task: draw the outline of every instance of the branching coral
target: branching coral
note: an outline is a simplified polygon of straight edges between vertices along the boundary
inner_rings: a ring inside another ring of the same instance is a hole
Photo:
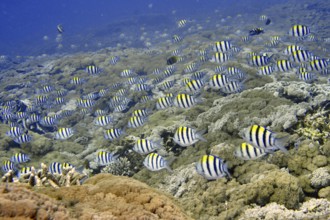
[[[55,188],[58,188],[64,186],[68,187],[72,185],[81,185],[80,181],[87,177],[85,174],[82,174],[76,171],[75,168],[70,167],[66,168],[63,168],[62,173],[60,174],[53,173],[55,174],[53,174],[48,171],[48,167],[43,163],[41,163],[41,169],[37,170],[33,167],[31,168],[31,172],[26,173],[21,175],[18,182],[27,183],[31,186],[35,186],[39,187],[44,186],[51,186]],[[5,182],[13,182],[14,180],[14,173],[11,169],[2,177],[2,181]]]

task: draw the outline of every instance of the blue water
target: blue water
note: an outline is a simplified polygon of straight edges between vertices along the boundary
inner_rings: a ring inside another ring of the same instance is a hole
[[[0,55],[7,55],[11,56],[22,55],[39,55],[44,53],[69,52],[68,48],[70,44],[81,45],[85,44],[83,37],[87,35],[93,36],[93,31],[98,30],[106,30],[108,24],[140,16],[156,15],[155,14],[166,16],[168,20],[164,21],[170,29],[178,19],[186,18],[190,19],[207,17],[217,9],[225,16],[240,13],[249,13],[253,14],[261,12],[271,4],[277,4],[285,1],[255,1],[235,0],[234,2],[229,0],[181,0],[177,1],[171,0],[131,0],[127,1],[119,0],[99,0],[95,1],[85,0],[59,0],[55,1],[15,0],[2,0],[0,3],[0,24],[1,28],[0,41]],[[63,41],[64,49],[60,51],[56,50],[57,43],[55,40],[57,33],[56,28],[57,24],[62,24],[64,28]],[[90,44],[89,50],[97,49],[90,43],[91,36],[88,43]],[[48,37],[48,41],[43,39],[44,35]],[[172,14],[175,9],[176,13]],[[161,19],[158,23],[162,23]]]

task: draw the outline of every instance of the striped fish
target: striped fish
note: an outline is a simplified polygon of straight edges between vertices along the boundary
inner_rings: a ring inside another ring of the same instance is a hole
[[[21,153],[17,153],[13,155],[10,159],[11,162],[16,163],[24,163],[30,160],[29,156],[25,155],[27,154]]]
[[[227,164],[220,158],[216,156],[212,155],[203,155],[195,165],[196,169],[197,172],[201,175],[208,180],[215,180],[224,177],[229,176],[227,177],[231,178],[230,174],[228,171]]]
[[[246,160],[254,160],[259,158],[262,157],[267,154],[266,150],[265,149],[257,148],[252,145],[245,142],[244,142],[238,147],[237,147],[234,153],[235,156],[241,159]]]
[[[259,125],[252,125],[247,129],[243,131],[244,133],[243,139],[254,146],[254,147],[266,150],[267,152],[272,151],[277,149],[281,150],[286,153],[287,153],[285,146],[286,137],[281,139],[277,138],[276,137],[275,133]]]
[[[109,152],[103,151],[99,151],[97,154],[96,159],[95,157],[95,162],[97,162],[100,166],[104,166],[109,165],[109,164],[114,162],[118,157],[118,155],[115,156],[114,154]]]
[[[58,140],[65,140],[73,136],[74,134],[74,129],[70,128],[68,128],[62,127],[64,128],[59,128],[57,132],[55,134],[54,138]]]
[[[294,25],[290,28],[289,33],[289,35],[295,37],[302,37],[306,36],[311,33],[311,32],[310,28],[305,25]]]
[[[199,140],[207,142],[205,141],[207,140],[203,138],[201,133],[196,131],[193,129],[189,127],[180,126],[176,131],[173,138],[174,142],[183,147],[191,146],[192,145],[198,142]]]
[[[144,125],[144,124],[147,120],[147,118],[143,117],[135,116],[133,116],[129,118],[128,125],[129,128],[136,128]]]
[[[104,138],[108,140],[113,141],[114,139],[118,139],[119,138],[126,133],[121,129],[117,128],[111,128],[113,129],[109,129],[104,132]]]
[[[162,169],[166,169],[171,172],[173,172],[172,171],[169,166],[167,161],[160,155],[156,153],[151,153],[147,155],[143,162],[144,166],[151,171],[158,171]]]
[[[176,107],[183,108],[189,108],[193,106],[194,105],[200,101],[194,97],[189,95],[190,94],[186,94],[182,93],[183,94],[178,94],[175,98],[173,103]]]
[[[154,142],[147,139],[138,139],[135,144],[133,148],[134,151],[140,154],[144,155],[154,151],[162,147],[161,144],[161,140],[158,142]]]

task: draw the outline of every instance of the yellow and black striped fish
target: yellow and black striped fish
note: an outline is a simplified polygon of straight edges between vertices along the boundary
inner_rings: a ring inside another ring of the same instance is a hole
[[[197,172],[201,175],[208,180],[214,180],[227,176],[231,178],[230,174],[228,171],[227,165],[224,160],[214,155],[203,155],[195,165],[196,169]]]

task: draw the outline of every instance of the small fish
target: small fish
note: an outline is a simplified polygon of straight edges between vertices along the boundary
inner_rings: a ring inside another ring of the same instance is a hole
[[[79,77],[74,77],[70,80],[70,84],[77,85],[82,85],[85,81],[85,80]]]
[[[60,105],[64,103],[64,98],[62,97],[56,97],[55,99],[55,103],[56,105]]]
[[[178,49],[173,50],[171,54],[174,56],[177,56],[182,55],[182,49],[180,48]]]
[[[297,45],[288,45],[286,49],[284,50],[284,54],[289,55],[290,55],[295,51],[299,50],[303,50],[302,47],[301,47]]]
[[[173,65],[169,66],[163,71],[163,77],[166,78],[172,76],[176,70],[176,67]]]
[[[267,65],[271,61],[271,57],[269,57],[266,55],[253,55],[251,58],[250,63],[251,65],[258,66],[258,67]]]
[[[234,153],[235,156],[241,159],[246,160],[254,160],[259,158],[262,157],[267,154],[266,150],[264,149],[257,148],[253,147],[254,146],[245,142],[244,142],[238,147],[237,147]]]
[[[136,109],[138,110],[134,110],[132,113],[132,116],[147,117],[150,113],[151,115],[151,110],[149,109]]]
[[[178,62],[178,56],[172,56],[168,58],[166,62],[168,66],[169,65],[172,65]]]
[[[324,59],[316,59],[311,61],[310,60],[309,66],[309,70],[314,71],[321,71],[327,68],[327,67],[329,63],[330,62]]]
[[[10,161],[14,163],[24,163],[30,160],[29,156],[25,155],[27,154],[21,153],[16,153],[15,155],[10,158]]]
[[[209,83],[211,87],[211,88],[216,89],[220,89],[224,87],[228,84],[230,80],[228,76],[223,74],[216,74],[212,76],[209,82]]]
[[[115,128],[111,128],[113,129],[109,129],[104,132],[104,138],[107,140],[114,141],[112,140],[117,139],[119,138],[126,133],[121,129]]]
[[[154,75],[158,75],[162,73],[161,69],[159,68],[157,68],[153,70],[151,74]]]
[[[66,95],[67,93],[68,95],[68,91],[64,89],[58,89],[60,90],[56,90],[56,93],[57,97],[62,97]]]
[[[96,104],[95,100],[89,99],[78,99],[77,102],[76,101],[78,107],[80,107],[87,108],[92,107]]]
[[[202,80],[192,80],[186,84],[186,90],[189,94],[190,91],[192,93],[196,93],[200,92],[201,88],[202,89],[205,84],[206,83]]]
[[[73,136],[74,134],[74,129],[72,128],[59,128],[57,132],[55,134],[54,138],[58,140],[65,140]]]
[[[38,95],[36,99],[35,98],[35,103],[36,105],[40,105],[46,103],[49,97],[46,95]]]
[[[241,39],[242,42],[246,42],[250,41],[251,37],[250,39],[250,36],[242,36]]]
[[[172,172],[172,171],[169,166],[167,161],[160,155],[156,153],[151,153],[147,155],[143,162],[144,165],[148,170],[153,171],[158,171],[162,169],[166,169],[170,172]]]
[[[278,40],[271,40],[270,42],[266,43],[266,46],[269,47],[275,47],[279,45],[280,41]]]
[[[127,96],[129,94],[129,90],[127,89],[119,89],[115,94],[115,96]]]
[[[282,72],[286,72],[292,69],[293,67],[292,63],[288,60],[278,60],[276,63],[276,70]]]
[[[184,39],[178,35],[173,35],[172,38],[172,42],[174,43],[178,43],[182,41]]]
[[[285,144],[286,138],[280,138],[282,139],[276,138],[276,137],[275,133],[259,125],[252,125],[247,129],[243,130],[244,134],[243,139],[254,146],[254,147],[266,150],[267,152],[271,152],[277,149],[281,150],[286,153],[288,152],[285,147]]]
[[[40,124],[44,126],[51,127],[57,124],[58,121],[57,120],[54,116],[45,116],[40,120]]]
[[[131,69],[124,69],[120,74],[121,77],[131,77],[136,75],[136,73]]]
[[[175,82],[175,80],[171,80],[173,81],[166,81],[161,84],[160,83],[160,88],[163,90],[167,90],[174,86]]]
[[[297,51],[293,51],[291,55],[291,60],[294,62],[300,62],[298,63],[309,61],[312,55],[309,51],[305,50],[295,50]]]
[[[266,15],[262,15],[259,17],[260,21],[266,21],[268,18],[268,16]]]
[[[15,170],[15,167],[13,162],[9,160],[5,160],[4,162],[3,160],[3,164],[2,168],[3,172],[7,173],[7,172],[11,170]]]
[[[207,140],[203,138],[201,133],[196,131],[193,129],[189,127],[180,126],[176,131],[173,138],[174,142],[183,147],[191,146],[192,145],[198,142],[199,140],[207,142],[205,141]]]
[[[298,37],[304,37],[309,34],[311,33],[311,31],[309,27],[305,25],[294,25],[290,28],[289,32],[289,36]]]
[[[99,98],[98,93],[99,92],[92,92],[90,93],[86,94],[88,95],[84,95],[83,94],[82,99],[91,99],[95,100]]]
[[[115,156],[113,153],[111,153],[104,151],[99,151],[97,154],[95,161],[96,162],[101,166],[105,166],[110,164],[111,163],[115,162],[115,161],[118,157],[118,155]]]
[[[234,75],[241,73],[241,70],[235,67],[228,67],[226,71],[226,74],[229,75],[233,76]]]
[[[244,88],[242,83],[238,81],[229,81],[228,83],[224,85],[225,86],[219,89],[224,93],[229,94],[237,93],[241,92]]]
[[[173,105],[173,101],[172,97],[160,97],[162,98],[158,98],[156,104],[156,108],[159,110],[168,108],[172,106]]]
[[[58,162],[53,162],[49,165],[48,172],[50,172],[52,174],[62,174],[62,164]]]
[[[135,91],[150,91],[152,88],[152,86],[147,84],[135,84],[137,85],[133,85],[131,88]]]
[[[266,22],[265,20],[265,25],[269,25],[271,23],[271,19],[269,18],[267,18]]]
[[[18,172],[17,177],[19,178],[25,175],[27,175],[31,173],[32,171],[32,167],[22,167]]]
[[[62,25],[60,24],[57,25],[57,30],[59,34],[62,34],[64,31],[64,29]]]
[[[217,73],[220,73],[225,71],[227,69],[223,66],[219,66],[215,67],[214,71]]]
[[[98,93],[99,98],[100,97],[104,97],[105,96],[110,92],[109,89],[100,89]]]
[[[191,73],[197,71],[198,67],[199,69],[199,64],[198,64],[195,62],[191,63],[190,64],[185,66],[184,68],[184,72],[187,73]]]
[[[271,73],[273,73],[275,69],[274,68],[273,66],[264,66],[260,67],[257,74],[260,75],[271,75]]]
[[[206,76],[207,72],[199,71],[194,73],[193,73],[190,78],[193,80],[201,80]]]
[[[128,107],[128,105],[126,104],[120,104],[116,106],[115,105],[113,112],[121,112],[125,111]]]
[[[183,86],[184,86],[192,80],[189,78],[184,78],[182,79],[180,84]]]
[[[87,66],[85,70],[88,74],[92,75],[96,75],[102,72],[102,70],[98,67],[94,65],[91,65]]]
[[[180,93],[182,94],[178,94],[174,99],[174,103],[173,101],[174,106],[181,108],[189,108],[196,104],[200,102],[200,100],[188,94]]]
[[[203,155],[195,165],[196,169],[197,172],[201,175],[208,180],[215,180],[224,177],[229,176],[227,177],[231,178],[231,176],[228,170],[227,165],[222,159],[216,156],[212,155]]]
[[[311,82],[317,79],[316,75],[315,75],[311,73],[306,72],[302,72],[298,74],[298,78],[301,80],[305,81],[306,82]]]
[[[141,103],[145,103],[151,100],[152,98],[152,96],[150,95],[145,95],[141,97],[139,102]]]
[[[20,136],[18,136],[13,139],[13,141],[17,143],[17,144],[21,144],[31,142],[32,140],[32,136],[28,134],[23,134]]]
[[[10,130],[6,132],[6,135],[13,138],[21,135],[25,132],[24,131],[21,127],[16,127],[15,125],[14,127],[10,127]]]
[[[217,43],[216,41],[213,47],[213,51],[216,52],[225,52],[229,50],[233,47],[231,43],[228,41],[218,41]]]
[[[255,28],[249,31],[249,36],[251,36],[258,35],[264,33],[264,30],[261,28]]]
[[[103,116],[99,116],[95,119],[94,124],[100,126],[106,126],[112,123],[113,123],[113,121],[112,117],[107,115],[108,116],[101,115]]]
[[[94,113],[94,114],[97,118],[97,116],[102,116],[107,114],[108,112],[108,111],[100,109],[97,109]]]
[[[49,93],[53,91],[54,89],[52,86],[48,85],[44,86],[43,85],[42,92],[45,93]]]
[[[185,19],[181,19],[183,20],[179,20],[177,23],[178,28],[182,28],[185,27],[188,21]]]
[[[209,61],[215,63],[213,62],[218,63],[223,63],[229,60],[230,58],[231,57],[227,54],[222,52],[216,52]]]
[[[112,65],[114,65],[118,63],[119,60],[120,62],[120,57],[118,56],[113,56],[111,57],[110,58],[110,62],[108,62]]]
[[[163,147],[161,145],[161,140],[158,142],[154,142],[147,139],[138,139],[135,144],[133,148],[134,151],[140,154],[144,155],[154,151]]]
[[[41,120],[41,116],[35,113],[32,113],[28,118],[28,119],[30,123],[34,123],[40,121]]]
[[[147,118],[143,117],[135,116],[133,116],[129,118],[128,125],[129,128],[136,128],[144,125],[144,124],[147,120]]]

